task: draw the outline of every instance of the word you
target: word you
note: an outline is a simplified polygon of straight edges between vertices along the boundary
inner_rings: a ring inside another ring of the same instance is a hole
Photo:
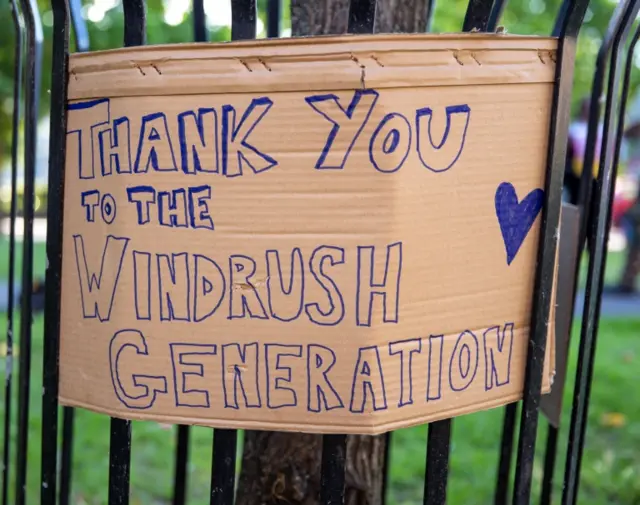
[[[258,174],[277,166],[278,160],[254,144],[260,135],[262,123],[275,107],[273,100],[265,96],[252,99],[244,111],[231,104],[187,110],[170,117],[163,112],[153,112],[139,117],[139,132],[131,132],[131,120],[128,116],[112,117],[108,98],[70,104],[69,109],[82,127],[68,132],[68,157],[76,155],[79,179],[88,179],[115,174],[133,174],[181,171],[185,174],[219,174],[231,178],[251,173]],[[446,125],[441,141],[434,141],[431,130],[433,111],[429,106],[416,109],[414,117],[409,118],[398,112],[388,112],[377,124],[368,141],[369,162],[378,172],[393,173],[400,169],[414,146],[421,164],[432,172],[444,172],[453,166],[462,153],[470,119],[470,106],[463,104],[445,107]],[[326,139],[315,164],[317,170],[343,170],[354,145],[369,122],[379,97],[377,90],[355,90],[349,104],[334,94],[311,95],[304,98],[310,112],[318,115],[318,128],[326,128]]]

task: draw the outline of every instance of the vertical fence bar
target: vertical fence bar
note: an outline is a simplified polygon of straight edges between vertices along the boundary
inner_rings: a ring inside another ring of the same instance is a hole
[[[124,46],[137,46],[146,44],[146,20],[144,0],[123,0],[124,18]]]
[[[583,167],[589,167],[588,171],[583,169],[581,176],[578,198],[577,202],[571,202],[581,207],[581,220],[579,240],[580,248],[584,244],[590,212],[590,205],[593,182],[592,168],[596,158],[596,151],[598,143],[598,132],[600,117],[600,98],[603,92],[606,68],[615,35],[620,29],[624,11],[630,0],[619,2],[614,11],[601,46],[597,54],[591,94],[587,136],[584,155]],[[580,265],[580,256],[579,255],[578,262],[577,269]]]
[[[429,424],[428,431],[428,444],[424,498],[424,505],[445,505],[446,499],[449,465],[450,438],[451,436],[451,420],[447,419]]]
[[[11,0],[12,18],[15,32],[14,59],[14,75],[12,133],[11,160],[11,197],[10,216],[7,314],[5,373],[5,396],[2,483],[2,505],[8,505],[9,467],[11,440],[11,429],[13,390],[13,346],[15,275],[15,240],[17,209],[17,189],[18,149],[20,137],[20,128],[23,74],[23,50],[24,28],[23,18],[16,0]]]
[[[449,452],[451,441],[451,419],[445,419],[429,424],[427,435],[427,461],[424,482],[424,492],[423,501],[425,505],[444,505],[447,501],[447,485],[449,474]]]
[[[131,425],[130,421],[112,418],[110,432],[110,447],[109,482],[108,501],[109,505],[129,505],[130,462],[131,438]]]
[[[75,411],[72,407],[64,406],[63,411],[61,457],[60,464],[59,505],[69,505],[71,493],[72,475],[73,447]],[[73,28],[76,52],[85,52],[89,50],[90,44],[89,34],[85,20],[82,14],[82,5],[80,0],[69,0],[69,7],[70,17]]]
[[[487,25],[487,32],[495,32],[499,21],[507,4],[507,0],[496,0],[491,11]]]
[[[427,16],[426,25],[426,32],[430,32],[432,31],[432,27],[433,19],[435,11],[435,6],[436,0],[427,0],[427,9],[426,18]]]
[[[385,448],[383,468],[384,475],[382,493],[382,503],[383,505],[387,503],[387,497],[390,474],[391,448],[393,436],[393,432],[391,431],[385,434]],[[427,0],[426,9],[426,27],[425,32],[427,33],[431,31],[435,8],[435,0]]]
[[[188,484],[188,470],[187,472],[189,451],[190,429],[189,425],[180,425],[176,426],[176,445],[174,477],[173,496],[172,505],[182,505],[186,504]],[[193,15],[194,42],[207,42],[209,38],[206,25],[206,16],[204,8],[204,0],[193,0]]]
[[[275,38],[279,37],[280,33],[281,13],[281,0],[268,0],[267,7],[267,38]]]
[[[82,5],[81,0],[69,0],[69,4],[72,27],[73,25],[76,52],[85,52],[89,50],[90,43],[88,29],[84,18],[82,14]]]
[[[22,12],[24,17],[27,37],[27,61],[25,103],[25,170],[23,212],[24,228],[23,239],[22,292],[20,322],[19,390],[18,403],[18,437],[16,475],[16,505],[26,505],[26,484],[28,445],[29,406],[31,379],[32,304],[33,264],[33,230],[34,212],[37,128],[41,71],[43,34],[36,0],[22,0]]]
[[[501,438],[501,450],[499,459],[496,492],[494,498],[495,505],[507,505],[509,493],[509,482],[513,457],[513,446],[516,423],[517,411],[519,403],[515,402],[505,407],[505,413]],[[496,0],[492,10],[488,26],[488,30],[495,31],[500,16],[506,6],[506,0]],[[571,1],[569,0],[564,0],[561,5],[554,25],[553,32],[553,36],[559,36],[562,27],[562,23],[566,18]],[[498,13],[498,19],[493,18]],[[553,429],[550,424],[549,429]]]
[[[193,14],[194,36],[194,42],[204,42],[208,41],[208,36],[206,24],[206,17],[204,7],[204,0],[193,0]]]
[[[61,281],[64,183],[67,121],[66,109],[68,72],[69,37],[69,8],[66,0],[52,0],[53,24],[49,153],[48,183],[47,234],[46,250],[48,263],[46,271],[45,284],[46,291],[44,316],[43,383],[42,414],[42,432],[41,505],[56,505],[57,442],[58,426],[58,384],[59,370],[58,366],[60,325],[60,303]]]
[[[347,435],[336,434],[334,435],[323,435],[322,444],[321,476],[320,505],[343,505],[345,500],[345,481],[346,465]],[[350,0],[348,19],[348,33],[355,34],[373,33],[375,21],[376,0]],[[385,492],[384,481],[381,492]],[[385,449],[385,453],[388,454],[388,445]],[[389,444],[389,436],[385,442]],[[385,501],[383,496],[381,501]]]
[[[173,505],[184,505],[186,502],[187,486],[187,471],[189,447],[190,429],[188,425],[177,425],[177,440],[175,466],[173,494]]]
[[[59,505],[69,505],[70,501],[72,477],[73,434],[74,426],[75,410],[70,407],[63,407],[63,414],[62,441],[60,467],[60,486]]]
[[[236,457],[237,431],[226,429],[215,429],[214,433],[212,471],[211,492],[211,505],[232,505],[234,501],[235,467]]]
[[[545,451],[544,468],[543,472],[542,487],[540,499],[540,505],[550,505],[552,494],[553,476],[555,468],[555,464],[557,449],[558,433],[558,429],[549,422]]]
[[[383,470],[384,474],[382,494],[382,503],[383,505],[387,503],[387,499],[388,487],[390,475],[391,447],[393,436],[393,432],[390,431],[385,434],[385,441],[384,466]],[[432,28],[432,25],[435,9],[436,0],[427,0],[426,11],[426,27],[425,32],[430,32]]]
[[[389,486],[390,474],[391,449],[392,439],[392,433],[391,431],[384,434],[385,440],[385,446],[383,466],[383,475],[382,494],[381,501],[382,505],[386,505],[387,501],[387,495]]]
[[[211,505],[232,505],[234,501],[237,439],[237,430],[231,429],[215,429],[213,433],[213,445],[210,500]],[[254,39],[256,35],[256,0],[231,0],[232,20],[232,40]]]
[[[231,0],[232,18],[232,27],[231,31],[232,35],[232,40],[241,40],[254,39],[256,36],[256,0]]]
[[[486,32],[493,6],[495,0],[470,0],[468,6],[465,16],[462,30],[465,32],[477,31]]]
[[[368,34],[373,33],[376,4],[375,0],[351,0],[349,9],[348,32],[352,34]]]
[[[423,501],[425,505],[444,505],[446,502],[446,494],[448,479],[449,458],[451,430],[451,419],[445,419],[428,424],[426,466]]]
[[[109,457],[110,461],[109,468],[109,488],[108,501],[109,505],[128,505],[129,501],[131,448],[131,421],[111,417]],[[128,47],[144,45],[146,41],[146,20],[144,0],[123,0],[124,16],[124,45]]]
[[[430,424],[428,428],[425,481],[425,487],[423,501],[425,505],[444,505],[446,501],[446,496],[448,476],[452,419],[444,419]],[[493,0],[470,0],[466,14],[463,28],[465,32],[476,30],[485,31]]]
[[[604,274],[611,217],[611,209],[617,171],[618,154],[624,123],[623,111],[617,111],[619,98],[621,50],[640,8],[640,1],[632,0],[626,3],[621,23],[613,38],[604,116],[599,169],[595,184],[595,192],[588,224],[590,243],[590,252],[585,291],[585,295],[572,414],[571,418],[562,504],[574,505],[577,500],[581,461],[584,445],[589,403],[590,389],[596,348]],[[626,107],[626,93],[628,93],[628,84],[625,80],[622,105]]]
[[[529,504],[531,483],[537,431],[538,413],[548,329],[550,324],[552,291],[555,274],[555,261],[558,242],[557,229],[559,224],[562,196],[562,186],[565,163],[577,38],[589,0],[572,0],[561,23],[562,28],[559,36],[555,74],[555,83],[551,110],[545,186],[546,201],[542,210],[541,231],[535,280],[530,331],[527,348],[527,361],[525,376],[513,495],[513,505]]]
[[[324,435],[322,447],[321,478],[320,503],[323,505],[342,505],[344,502],[346,453],[347,439],[347,435]]]
[[[518,406],[518,401],[505,406],[505,410],[501,440],[501,445],[498,470],[496,490],[494,498],[495,505],[508,505],[509,483],[512,459],[513,459],[513,446]]]
[[[500,454],[498,466],[496,489],[494,500],[495,505],[507,505],[508,501],[510,471],[513,457],[513,446],[518,406],[518,402],[514,402],[507,405],[505,409],[500,446]],[[493,33],[497,28],[498,23],[506,6],[507,0],[495,0],[490,12],[486,25],[486,30]],[[484,17],[486,13],[486,6],[479,10],[478,14],[470,14],[468,9],[467,14],[470,18],[470,24],[472,24],[471,19],[479,19],[481,26],[484,21]]]
[[[596,156],[596,151],[600,113],[600,99],[603,90],[606,65],[615,34],[620,28],[623,13],[626,6],[625,2],[620,2],[617,6],[608,25],[607,31],[597,55],[593,80],[591,88],[590,105],[583,168],[581,176],[579,194],[578,198],[570,203],[580,206],[580,227],[574,273],[574,278],[578,278],[581,267],[582,252],[584,245],[589,214],[589,203],[591,199],[592,181],[591,171],[584,168],[593,166]],[[540,499],[540,505],[547,505],[551,504],[558,442],[558,428],[549,422],[545,449],[543,477]],[[573,325],[574,313],[574,305],[578,286],[578,282],[574,283],[570,306],[565,309],[570,311],[568,328],[570,332]],[[561,29],[560,22],[567,11],[569,2],[564,1],[561,7],[560,13],[553,30],[553,35],[558,36]]]

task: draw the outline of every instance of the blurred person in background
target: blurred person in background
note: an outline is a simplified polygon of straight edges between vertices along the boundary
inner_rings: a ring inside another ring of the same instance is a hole
[[[569,127],[568,138],[567,161],[565,166],[564,183],[564,200],[574,205],[578,205],[579,195],[580,180],[582,172],[587,141],[589,112],[590,106],[590,98],[588,97],[582,100],[578,114]],[[601,139],[602,125],[599,126],[593,165],[593,178],[597,176],[599,160],[600,143]]]
[[[640,95],[638,95],[631,104],[626,122],[627,127],[624,133],[624,143],[623,156],[625,160],[624,167],[619,167],[619,172],[616,183],[612,217],[612,226],[618,226],[623,230],[626,240],[626,249],[625,262],[619,282],[614,291],[621,294],[637,294],[637,280],[640,274]]]

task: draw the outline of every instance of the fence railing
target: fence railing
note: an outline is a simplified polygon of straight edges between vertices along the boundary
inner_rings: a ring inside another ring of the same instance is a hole
[[[598,55],[594,76],[585,167],[590,167],[600,152],[598,177],[594,180],[590,170],[583,170],[580,197],[574,218],[581,233],[567,248],[574,260],[559,264],[570,272],[566,279],[574,286],[558,304],[567,321],[565,332],[570,332],[582,248],[588,246],[588,271],[578,355],[562,495],[562,505],[576,505],[597,338],[613,194],[624,123],[624,116],[635,47],[640,36],[640,26],[628,40],[640,6],[640,0],[622,0],[616,9]],[[15,59],[9,259],[2,490],[2,505],[35,503],[36,497],[27,495],[27,472],[38,471],[27,457],[29,444],[39,444],[28,437],[31,374],[34,186],[37,120],[43,39],[40,18],[35,0],[12,0],[15,41]],[[543,368],[558,238],[562,190],[577,39],[589,0],[565,0],[559,9],[553,33],[559,40],[549,134],[545,191],[548,200],[543,212],[523,400],[505,406],[494,503],[530,504]],[[72,453],[84,449],[73,445],[74,433],[74,408],[64,407],[60,424],[58,398],[63,212],[69,41],[72,25],[77,51],[88,51],[90,46],[79,0],[52,0],[53,22],[50,117],[46,293],[44,340],[40,497],[42,505],[69,504],[73,482]],[[453,418],[432,423],[428,427],[424,504],[433,505],[446,503]],[[15,227],[17,211],[18,140],[23,109],[25,148],[23,215],[24,219],[20,312],[17,418],[12,408],[14,356]],[[237,430],[213,429],[213,454],[210,496],[213,505],[231,505],[235,498]],[[110,431],[108,504],[127,504],[129,500],[132,422],[112,417]],[[323,435],[320,504],[344,504],[347,435]],[[506,0],[470,0],[462,31],[495,31],[506,4]],[[187,504],[190,427],[176,426],[176,439],[173,504]],[[124,0],[124,46],[143,45],[147,41],[144,0]],[[255,38],[256,31],[256,0],[232,0],[232,40]],[[551,503],[560,427],[550,422],[547,433],[541,503]],[[358,34],[374,32],[375,0],[351,0],[347,31]],[[193,0],[194,41],[208,40],[203,0]],[[279,0],[268,0],[267,36],[278,37],[282,13]],[[602,138],[598,146],[599,100],[606,90]],[[11,426],[18,426],[17,445],[12,456]],[[10,502],[9,483],[15,479],[15,501]],[[435,6],[431,0],[426,11],[431,20]],[[510,478],[515,464],[515,478]]]

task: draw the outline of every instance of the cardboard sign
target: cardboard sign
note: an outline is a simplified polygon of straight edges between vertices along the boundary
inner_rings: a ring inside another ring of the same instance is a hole
[[[525,37],[474,35],[459,36],[401,35],[296,39],[225,44],[162,46],[72,55],[70,68],[64,227],[60,401],[125,418],[226,427],[322,432],[375,433],[507,404],[522,395],[544,181],[557,40]],[[549,391],[553,369],[553,339],[550,335],[542,390]]]

